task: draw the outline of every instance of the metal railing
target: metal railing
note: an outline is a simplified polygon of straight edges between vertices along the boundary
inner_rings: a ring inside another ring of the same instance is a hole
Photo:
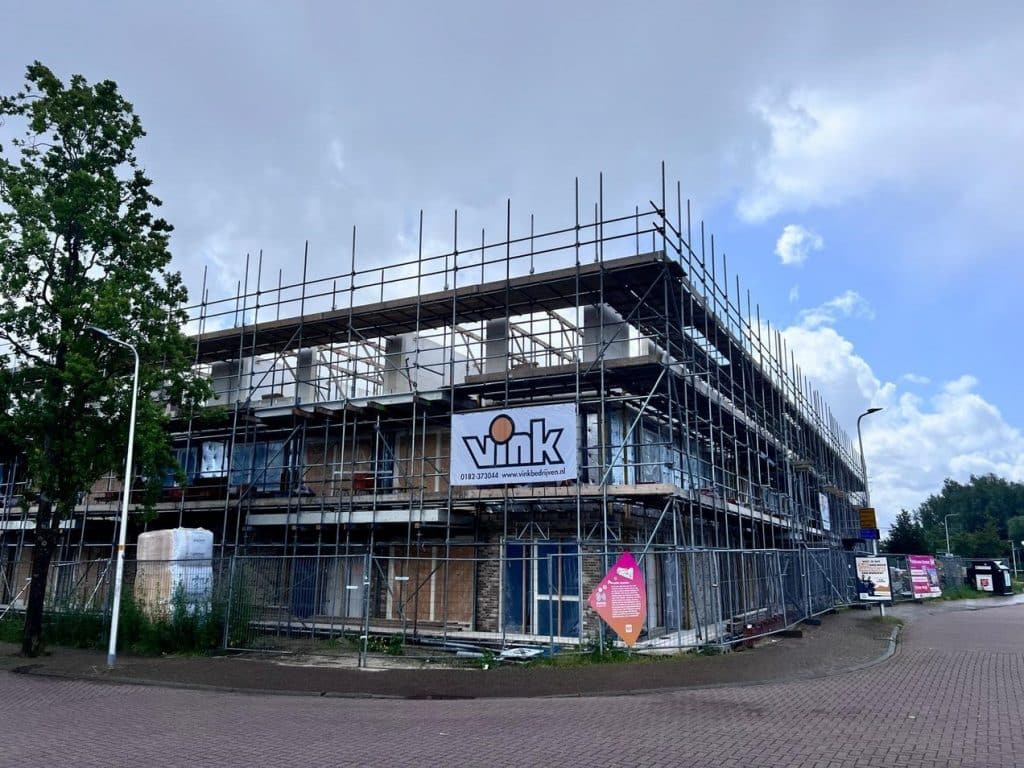
[[[520,646],[548,654],[604,648],[610,638],[606,626],[587,604],[587,598],[625,547],[603,550],[568,542],[508,542],[500,548],[438,545],[332,555],[242,555],[193,561],[130,561],[126,563],[124,592],[130,608],[153,620],[197,613],[217,623],[221,647],[236,650],[349,655],[360,665],[402,654],[407,660],[483,656]],[[807,618],[857,601],[850,553],[827,549],[767,550],[690,549],[652,546],[634,552],[646,584],[647,616],[636,647],[643,652],[674,652],[712,645],[726,647],[787,629]],[[51,613],[86,612],[109,616],[114,570],[108,559],[53,564],[48,584],[46,610]]]

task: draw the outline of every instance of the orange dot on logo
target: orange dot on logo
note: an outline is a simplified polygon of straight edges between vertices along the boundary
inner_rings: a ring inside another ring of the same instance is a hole
[[[507,443],[512,437],[514,430],[514,424],[512,420],[509,416],[503,414],[494,418],[490,425],[489,433],[495,443],[500,444]]]

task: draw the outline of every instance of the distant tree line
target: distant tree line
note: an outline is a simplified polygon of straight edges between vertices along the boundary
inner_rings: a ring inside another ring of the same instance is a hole
[[[1010,556],[1011,540],[1018,549],[1024,539],[1024,483],[1011,482],[991,474],[970,477],[969,482],[962,484],[950,479],[945,480],[941,492],[931,496],[914,511],[901,510],[882,545],[886,552],[908,554],[944,553],[946,549],[946,521],[948,515],[949,543],[952,554],[973,558]]]

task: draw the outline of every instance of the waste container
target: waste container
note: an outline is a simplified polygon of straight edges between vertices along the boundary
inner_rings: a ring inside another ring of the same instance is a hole
[[[1001,595],[1007,595],[1012,594],[1012,584],[1010,570],[1003,562],[995,560],[977,561],[970,564],[967,569],[967,584],[979,591],[988,592]]]

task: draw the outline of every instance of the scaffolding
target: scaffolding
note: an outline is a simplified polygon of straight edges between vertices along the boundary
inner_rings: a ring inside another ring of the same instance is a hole
[[[311,569],[311,615],[344,613],[406,621],[410,612],[429,621],[485,632],[541,634],[539,594],[558,605],[557,634],[580,638],[597,623],[585,616],[584,597],[618,551],[779,550],[841,547],[859,534],[855,509],[864,485],[851,439],[803,374],[781,333],[766,321],[716,248],[676,183],[671,202],[663,166],[657,199],[626,213],[605,214],[603,177],[593,206],[581,204],[579,180],[575,185],[575,221],[557,230],[513,234],[511,201],[507,202],[505,231],[496,238],[462,232],[455,212],[450,250],[425,255],[422,211],[416,258],[391,264],[358,264],[354,229],[345,273],[310,278],[306,246],[299,280],[264,276],[262,254],[247,263],[235,295],[211,299],[204,279],[199,302],[189,309],[197,370],[210,379],[214,395],[205,408],[175,414],[170,425],[184,482],[169,473],[153,527],[202,526],[214,531],[219,557],[287,557],[293,581]],[[572,404],[578,415],[578,478],[573,482],[474,487],[449,482],[452,416],[528,404]],[[120,484],[111,476],[87,493],[65,542],[63,560],[79,559],[112,544]],[[4,562],[21,562],[25,525],[15,532],[14,472],[5,473],[4,542],[19,542]],[[369,563],[382,556],[389,564],[381,606],[369,606],[370,590],[353,589],[353,573],[370,582]],[[649,575],[664,601],[688,577],[678,565],[650,567]],[[562,581],[544,593],[543,578],[551,579],[551,557],[574,565],[558,570]],[[737,557],[731,579],[746,580],[747,558]],[[659,628],[678,631],[684,623],[677,610]]]

